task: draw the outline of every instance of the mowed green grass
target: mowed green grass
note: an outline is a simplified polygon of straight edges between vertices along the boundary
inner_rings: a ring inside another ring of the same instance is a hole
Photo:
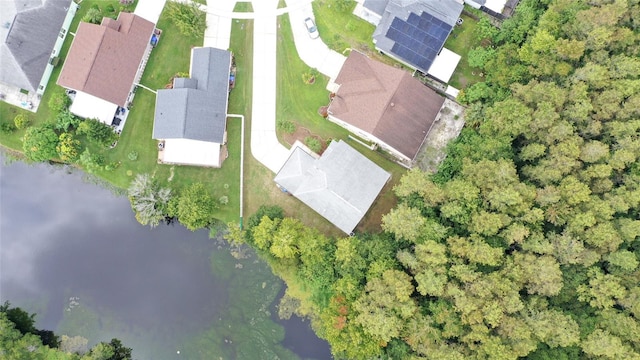
[[[323,41],[332,49],[340,53],[346,53],[345,51],[349,49],[356,49],[364,52],[373,51],[375,47],[372,40],[372,35],[376,27],[352,13],[356,5],[356,1],[350,1],[350,7],[342,11],[337,8],[335,1],[329,0],[317,0],[312,3],[318,30]]]
[[[301,76],[311,70],[299,57],[296,49],[291,30],[289,16],[285,15],[278,18],[279,25],[277,59],[277,107],[276,116],[277,120],[288,120],[305,127],[315,134],[320,136],[324,139],[335,138],[344,138],[349,134],[346,130],[332,123],[319,115],[318,109],[329,104],[329,93],[326,89],[328,78],[320,74],[316,78],[314,84],[306,84]]]
[[[467,55],[470,49],[478,46],[475,40],[475,31],[477,24],[476,20],[462,13],[463,24],[459,26],[454,27],[444,46],[446,48],[461,56],[461,59],[449,83],[453,87],[460,89],[483,80],[478,74],[481,70],[470,68]]]

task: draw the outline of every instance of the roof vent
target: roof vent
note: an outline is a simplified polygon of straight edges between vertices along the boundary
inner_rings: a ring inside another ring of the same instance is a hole
[[[11,25],[11,23],[7,21],[7,23],[6,21],[3,25],[4,28],[9,29]]]
[[[394,107],[395,106],[394,102],[391,102],[390,105],[392,107]]]

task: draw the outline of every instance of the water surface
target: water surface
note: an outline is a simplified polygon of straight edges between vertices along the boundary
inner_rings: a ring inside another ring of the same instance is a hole
[[[261,358],[331,358],[328,344],[315,336],[306,322],[296,319],[278,324],[272,321],[271,305],[282,289],[283,283],[271,274],[270,269],[254,256],[240,260],[231,257],[226,247],[208,238],[207,231],[191,232],[181,226],[161,226],[152,230],[137,224],[127,199],[84,180],[82,173],[45,165],[31,165],[18,162],[0,167],[0,300],[10,300],[13,304],[38,313],[38,327],[56,330],[60,334],[85,336],[93,343],[117,337],[133,349],[136,359]]]

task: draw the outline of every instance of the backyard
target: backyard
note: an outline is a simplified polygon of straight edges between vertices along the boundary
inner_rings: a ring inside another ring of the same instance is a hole
[[[479,75],[481,70],[475,69],[469,66],[467,55],[470,50],[478,45],[475,42],[475,36],[477,20],[464,13],[460,16],[463,21],[462,25],[456,26],[453,28],[452,32],[445,43],[444,47],[461,56],[461,59],[452,77],[449,82],[450,85],[458,89],[462,89],[479,81],[483,81],[482,77]]]

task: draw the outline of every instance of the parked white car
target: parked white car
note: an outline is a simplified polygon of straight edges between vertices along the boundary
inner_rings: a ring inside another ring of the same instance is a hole
[[[308,17],[304,20],[309,36],[313,39],[315,39],[319,37],[319,33],[317,29],[316,25],[313,19],[309,17]]]

